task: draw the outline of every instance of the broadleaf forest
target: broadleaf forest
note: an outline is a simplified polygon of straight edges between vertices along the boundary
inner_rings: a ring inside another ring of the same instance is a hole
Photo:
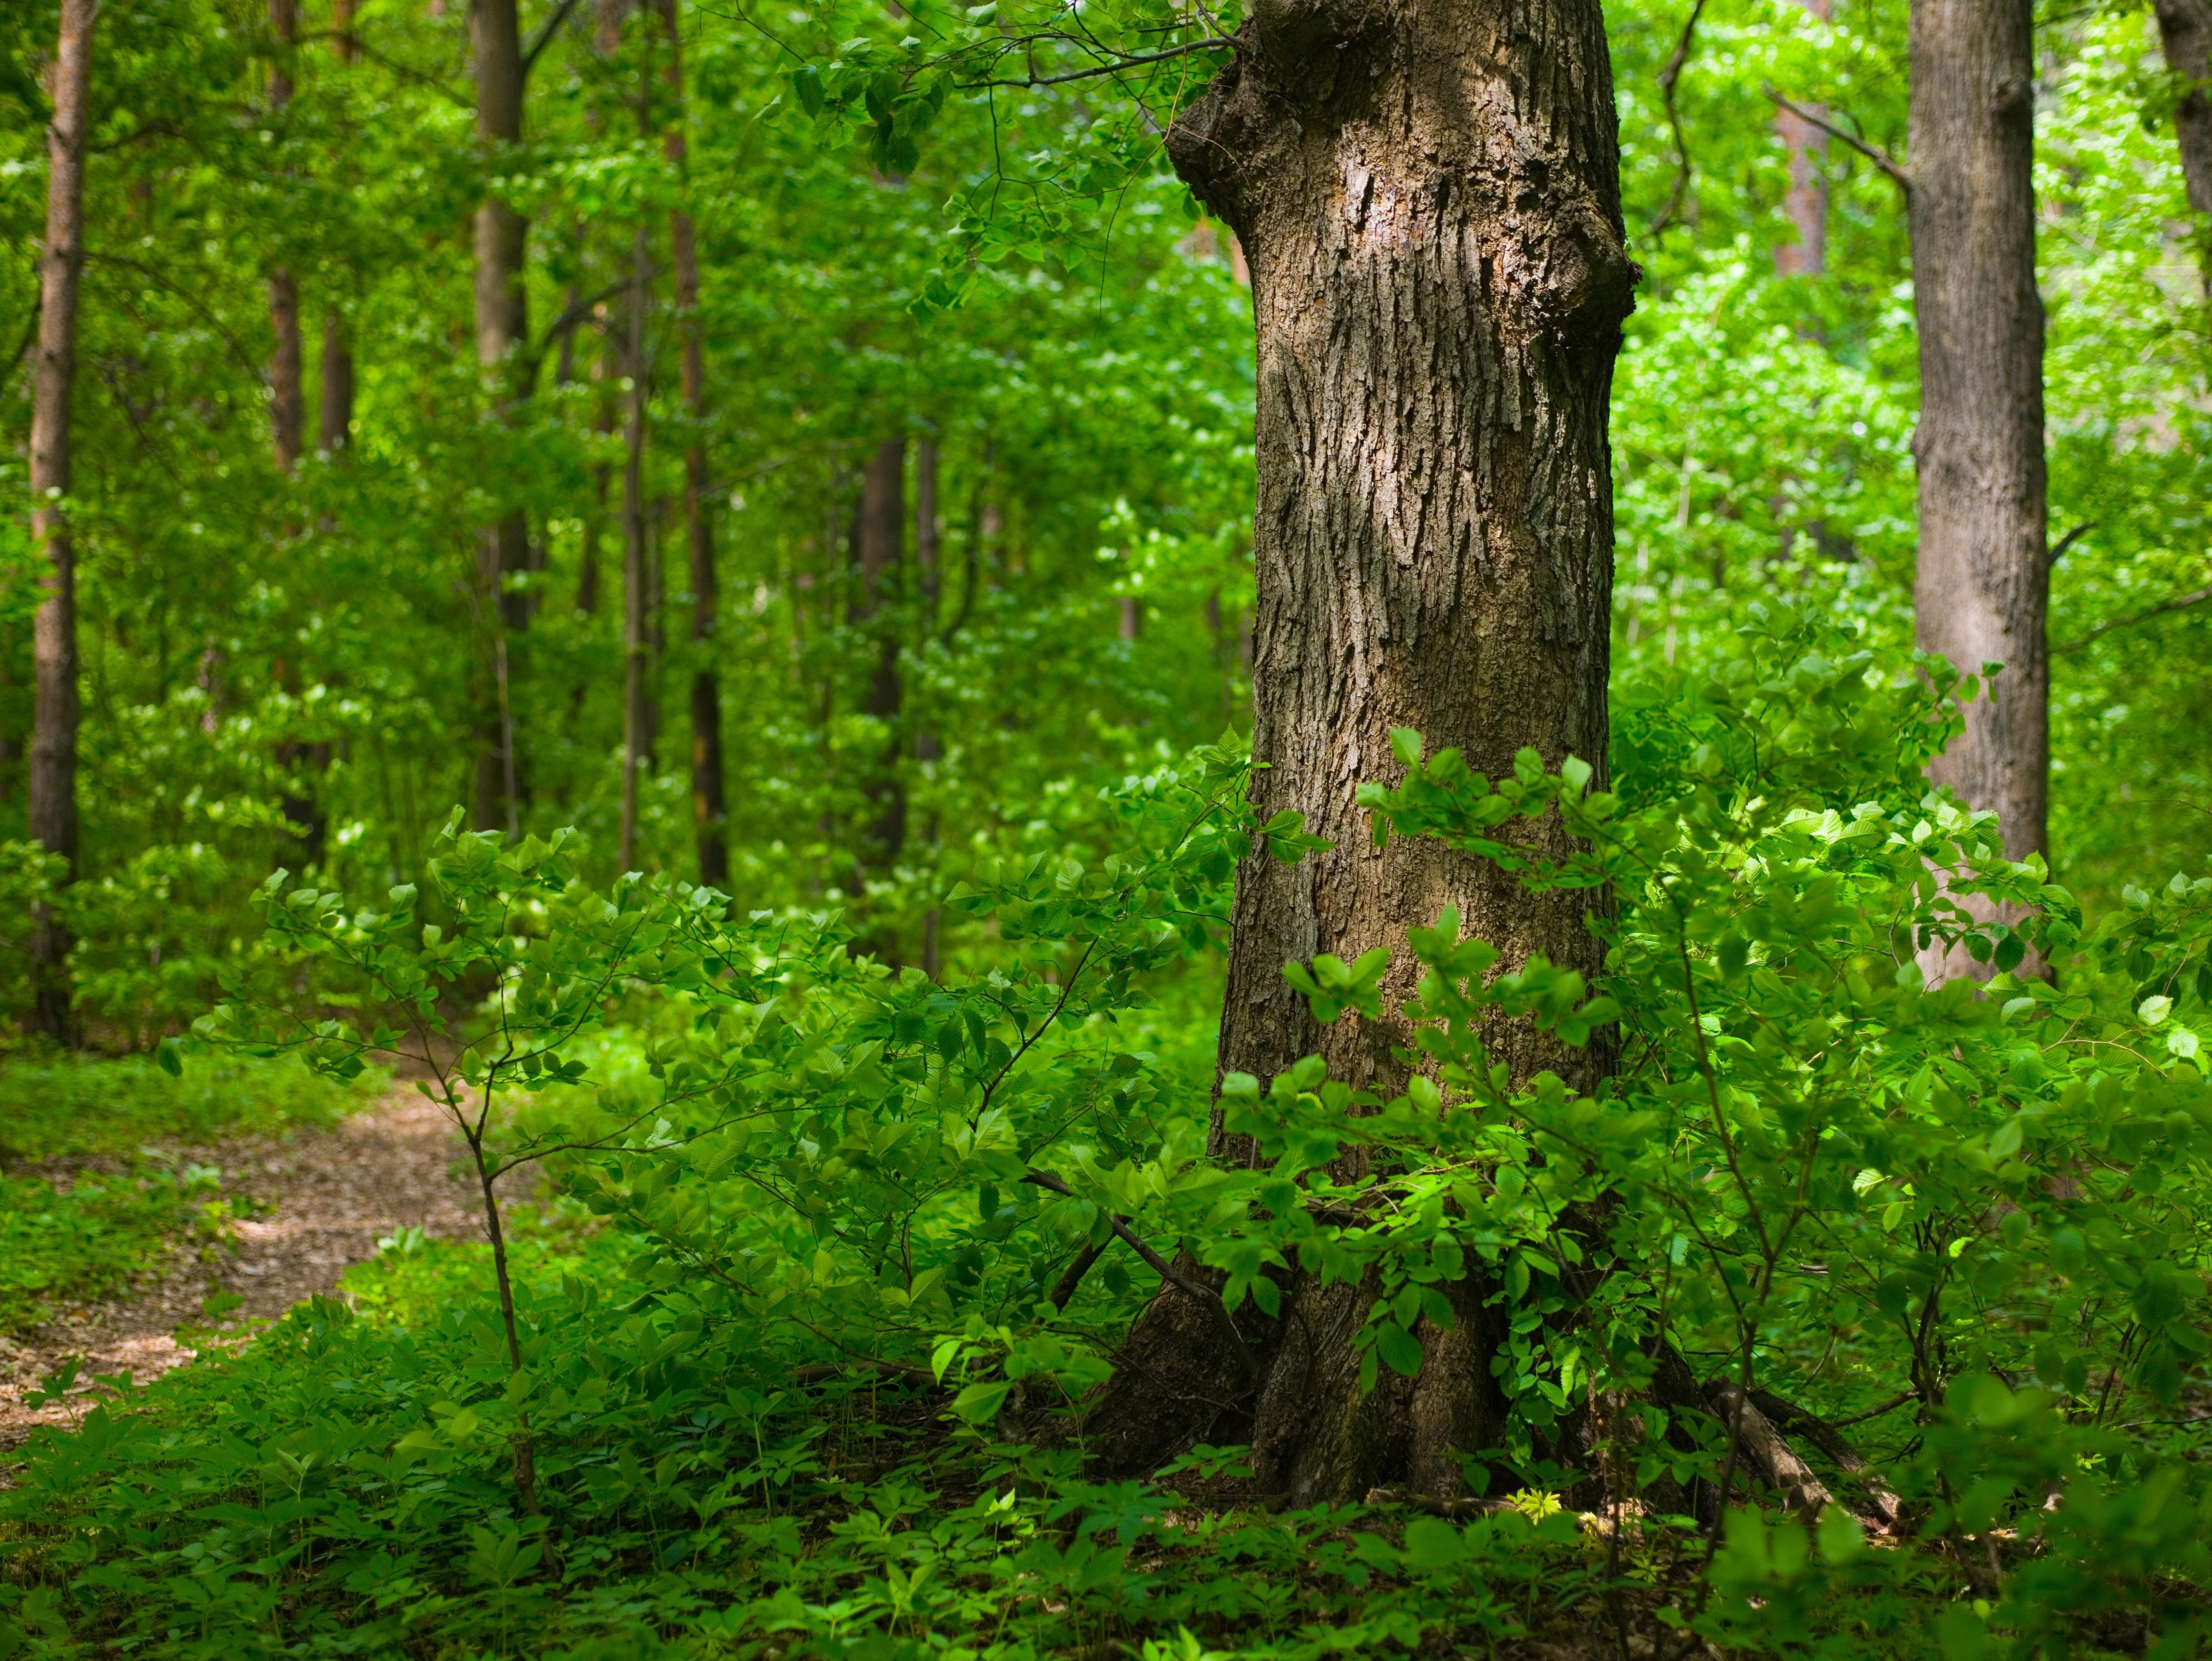
[[[2212,1617],[2212,3],[2200,0],[16,0],[0,10],[0,339],[8,343],[0,596],[0,1658],[526,1657],[992,1661],[2201,1656]],[[319,1258],[304,1245],[340,1179],[427,1191],[422,1219],[388,1207]]]

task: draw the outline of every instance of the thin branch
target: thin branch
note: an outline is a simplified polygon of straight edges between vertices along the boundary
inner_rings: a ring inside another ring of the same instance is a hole
[[[2067,531],[2048,554],[2046,564],[2053,567],[2084,536],[2097,526],[2097,522],[2091,521],[2080,524]]]
[[[1778,91],[1770,86],[1762,88],[1763,94],[1772,102],[1866,157],[1896,184],[1909,203],[1912,193],[1912,180],[1904,167],[1887,151],[1871,144],[1783,96]]]
[[[1899,1407],[1920,1399],[1917,1390],[1907,1390],[1879,1406],[1857,1414],[1828,1422],[1828,1428],[1838,1430],[1883,1415]]]
[[[1022,88],[1051,86],[1115,74],[1126,70],[1184,57],[1195,52],[1225,48],[1236,50],[1233,41],[1208,39],[1190,43],[1152,53],[1118,59],[1113,63],[1054,76],[1037,76],[1033,72],[1023,80],[985,80],[961,84],[963,90],[992,88]]]
[[[574,9],[576,0],[560,0],[553,12],[522,52],[521,72],[526,79],[533,69],[536,62],[556,33]]]
[[[1677,158],[1677,176],[1666,203],[1650,224],[1648,233],[1656,237],[1669,225],[1691,182],[1693,168],[1680,123],[1675,97],[1677,85],[1686,62],[1706,0],[1696,0],[1673,53],[1659,74],[1659,84]]]
[[[2193,608],[2212,599],[2212,586],[2174,597],[2138,612],[2108,620],[2074,640],[2052,646],[2050,650],[2055,654],[2066,654],[2080,650],[2106,633],[2140,624],[2172,613]]]

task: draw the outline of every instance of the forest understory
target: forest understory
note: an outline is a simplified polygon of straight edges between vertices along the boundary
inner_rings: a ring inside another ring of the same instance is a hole
[[[1669,1661],[2191,1661],[2212,1641],[2212,0],[31,0],[0,9],[0,1660],[1311,1661],[1367,1655]]]

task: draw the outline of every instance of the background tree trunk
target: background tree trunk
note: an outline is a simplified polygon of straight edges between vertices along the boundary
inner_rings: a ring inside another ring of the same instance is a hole
[[[918,612],[916,639],[925,648],[937,633],[942,603],[941,543],[939,505],[939,447],[934,439],[922,439],[916,446],[915,486]],[[919,967],[930,979],[938,979],[941,970],[940,910],[933,906],[923,912]],[[940,737],[933,729],[917,731],[914,746],[915,760],[926,764],[939,761],[942,754]],[[927,840],[933,851],[939,846],[942,826],[933,807],[926,828]]]
[[[65,504],[71,483],[71,427],[80,282],[83,260],[82,194],[92,43],[99,0],[62,0],[48,137],[49,175],[29,462],[33,540],[46,557],[33,628],[36,700],[28,780],[28,830],[46,852],[69,862],[62,881],[74,880],[78,853],[76,772],[79,702],[74,549]],[[41,906],[34,916],[30,952],[33,1030],[58,1042],[75,1038],[68,959],[72,941],[56,911]]]
[[[1796,233],[1795,242],[1777,246],[1773,254],[1779,276],[1818,276],[1824,270],[1828,185],[1825,172],[1828,135],[1820,128],[1793,110],[1784,108],[1778,110],[1774,130],[1786,149],[1790,180],[1783,209]],[[1806,11],[1825,24],[1831,18],[1831,0],[1800,0]],[[1808,106],[1811,114],[1825,117],[1825,108],[1817,105]]]
[[[2042,367],[2044,314],[2036,287],[2033,139],[2033,17],[2030,0],[1914,0],[1911,9],[1910,216],[1923,402],[1914,446],[1919,472],[1916,627],[1918,645],[1973,674],[1988,660],[2005,665],[1991,688],[1966,708],[1966,729],[1930,771],[1973,807],[1998,811],[2008,857],[2047,852],[2048,671],[2045,625],[2048,589]]]
[[[623,779],[618,864],[625,872],[637,868],[640,776],[652,747],[651,715],[647,675],[649,647],[647,508],[643,477],[648,378],[646,344],[646,315],[650,299],[650,239],[643,222],[635,229],[628,311],[627,371],[630,381],[625,433],[623,514],[624,536],[623,592],[624,712]]]
[[[356,32],[356,0],[331,0],[330,45],[334,56],[342,63],[352,63],[357,56],[357,37]]]
[[[684,508],[692,609],[691,636],[696,653],[690,690],[694,811],[701,883],[726,888],[729,876],[722,722],[714,648],[719,602],[706,434],[707,415],[698,265],[692,217],[680,208],[671,214],[671,251],[683,337],[681,386],[690,430],[684,456]],[[679,21],[673,0],[660,0],[656,9],[669,56],[664,71],[672,100],[664,151],[681,177],[687,165],[686,114]]]
[[[526,514],[517,506],[477,532],[476,584],[495,683],[485,708],[477,760],[477,822],[479,828],[516,828],[519,822],[520,767],[508,696],[507,636],[527,626],[526,597],[505,591],[505,578],[528,569],[529,554]],[[527,342],[525,266],[527,224],[509,205],[488,193],[476,211],[474,294],[477,361],[493,385],[495,408],[509,422],[526,391],[522,355]],[[472,0],[470,23],[477,99],[477,136],[488,160],[521,140],[525,76],[515,0]]]
[[[901,437],[882,440],[866,469],[856,535],[856,587],[848,614],[854,625],[872,624],[895,583],[903,541],[905,439]],[[859,863],[863,871],[890,869],[904,849],[906,805],[896,725],[902,702],[896,635],[879,625],[871,631],[878,640],[877,658],[861,710],[893,725],[891,745],[866,788],[873,815],[865,834]]]
[[[2212,213],[2212,94],[2206,84],[2212,82],[2212,0],[2155,0],[2155,9],[2166,63],[2171,73],[2192,83],[2175,109],[2176,130],[2189,204],[2197,214]]]
[[[342,457],[349,449],[354,397],[354,366],[345,318],[334,310],[324,318],[321,355],[318,447],[333,458]]]
[[[298,286],[296,278],[281,264],[271,270],[268,281],[270,311],[275,344],[270,369],[272,455],[279,470],[289,474],[295,469],[301,453],[304,421]],[[269,0],[268,14],[277,54],[270,81],[269,100],[272,113],[283,112],[292,100],[295,88],[291,57],[296,40],[296,12],[294,0]]]
[[[1637,273],[1625,253],[1610,64],[1597,0],[1474,5],[1446,0],[1273,3],[1256,10],[1237,59],[1170,130],[1169,154],[1200,200],[1232,226],[1250,261],[1258,343],[1255,682],[1255,800],[1263,815],[1294,809],[1334,849],[1295,866],[1256,853],[1239,872],[1218,1064],[1266,1078],[1312,1052],[1352,1084],[1395,1084],[1401,1021],[1318,1027],[1281,978],[1285,961],[1392,948],[1385,991],[1393,1006],[1416,985],[1404,932],[1455,905],[1468,932],[1498,944],[1509,967],[1538,955],[1591,972],[1600,964],[1578,895],[1532,895],[1479,862],[1419,840],[1375,851],[1354,795],[1361,781],[1395,776],[1389,730],[1409,725],[1495,777],[1528,745],[1553,767],[1572,755],[1605,768],[1613,511],[1607,424],[1612,370]],[[1500,1440],[1502,1403],[1486,1364],[1499,1336],[1479,1281],[1453,1289],[1462,1316],[1448,1333],[1423,1326],[1424,1372],[1360,1396],[1352,1343],[1371,1292],[1292,1282],[1249,1419],[1258,1481],[1304,1505],[1400,1481],[1437,1496],[1459,1488],[1456,1458]],[[1242,1369],[1178,1294],[1159,1299],[1122,1352],[1128,1387],[1109,1394],[1085,1428],[1110,1464],[1141,1464],[1183,1438],[1235,1440]],[[1567,1053],[1525,1030],[1498,1029],[1492,1050],[1521,1078],[1547,1065],[1585,1087],[1610,1068],[1603,1046]],[[1249,1158],[1216,1124],[1219,1155]]]

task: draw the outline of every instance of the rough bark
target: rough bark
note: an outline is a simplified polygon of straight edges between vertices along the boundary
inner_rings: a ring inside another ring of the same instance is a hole
[[[71,427],[82,245],[82,197],[93,35],[99,0],[62,0],[48,136],[49,172],[46,232],[41,252],[41,302],[34,363],[29,464],[32,539],[45,556],[33,631],[36,699],[28,779],[28,827],[32,839],[67,863],[63,881],[73,880],[79,850],[76,781],[79,700],[74,548],[65,504],[71,483]],[[33,1031],[61,1042],[75,1036],[68,966],[71,939],[58,912],[42,905],[34,914],[30,950]]]
[[[896,635],[879,622],[878,614],[895,583],[903,540],[905,440],[902,437],[881,440],[866,469],[855,538],[855,586],[848,610],[849,622],[866,627],[877,641],[876,658],[862,711],[893,724],[890,749],[866,785],[872,816],[864,834],[859,862],[863,871],[888,869],[902,852],[906,826],[906,799],[896,729],[902,702]]]
[[[2189,204],[2197,214],[2212,213],[2212,0],[2155,0],[2155,10],[2167,70],[2189,84],[2175,111],[2176,130]]]
[[[1610,68],[1596,0],[1272,0],[1244,27],[1240,54],[1169,133],[1169,155],[1200,200],[1233,227],[1250,261],[1257,336],[1257,463],[1255,797],[1263,815],[1294,809],[1333,850],[1294,866],[1256,856],[1238,874],[1219,1065],[1265,1078],[1312,1052],[1349,1083],[1389,1086],[1403,1076],[1389,1049],[1406,1037],[1399,1021],[1318,1027],[1280,975],[1285,961],[1393,948],[1384,991],[1394,1008],[1417,980],[1403,936],[1450,906],[1512,966],[1538,954],[1592,972],[1600,961],[1578,896],[1533,896],[1480,863],[1420,840],[1375,851],[1355,795],[1361,781],[1395,777],[1389,730],[1410,726],[1495,777],[1530,746],[1553,767],[1573,755],[1605,767],[1612,515],[1607,419],[1611,374],[1637,272],[1625,253]],[[1463,1312],[1449,1334],[1425,1326],[1422,1378],[1360,1397],[1348,1341],[1370,1293],[1295,1281],[1275,1339],[1253,1330],[1267,1361],[1251,1428],[1259,1480],[1304,1504],[1404,1481],[1444,1498],[1497,1413],[1480,1286],[1456,1288]],[[1124,1348],[1124,1371],[1164,1382],[1109,1391],[1094,1427],[1123,1463],[1194,1435],[1231,1385],[1231,1368],[1195,1365],[1169,1295]],[[1548,1066],[1587,1086],[1610,1067],[1603,1048],[1565,1052],[1525,1030],[1500,1028],[1492,1041],[1516,1077]],[[1250,1158],[1216,1128],[1222,1158]]]
[[[1917,643],[1971,674],[1990,660],[2005,665],[1991,688],[1965,709],[1966,730],[1930,771],[1973,807],[1998,812],[2008,857],[2047,852],[2048,670],[2045,624],[2048,591],[2042,367],[2044,313],[2036,287],[2033,138],[2033,15],[2030,0],[1914,0],[1911,9],[1910,215],[1923,401],[1914,446],[1918,469],[1918,550],[1914,603]]]
[[[718,888],[726,888],[729,876],[722,721],[714,649],[718,601],[708,458],[702,330],[695,228],[690,215],[678,208],[671,213],[671,250],[682,337],[681,390],[690,428],[684,457],[684,512],[692,603],[691,635],[696,654],[690,691],[693,799],[700,882]],[[680,31],[674,0],[659,0],[655,9],[668,54],[663,72],[671,99],[664,149],[666,157],[681,175],[688,161]]]
[[[519,817],[520,767],[513,728],[511,700],[506,697],[507,636],[527,623],[526,597],[507,590],[506,579],[527,569],[529,555],[526,515],[516,506],[477,532],[476,587],[490,658],[492,688],[480,720],[476,820],[480,828],[514,828]],[[494,407],[502,421],[511,421],[526,388],[524,352],[527,339],[525,274],[526,223],[505,201],[488,193],[477,209],[474,225],[476,343],[478,364],[491,385]],[[477,96],[476,132],[487,161],[521,140],[525,77],[516,0],[475,0],[469,13]]]
[[[1774,130],[1785,146],[1790,180],[1783,207],[1796,234],[1795,242],[1777,246],[1773,254],[1779,276],[1819,276],[1824,270],[1828,187],[1825,167],[1828,140],[1826,131],[1794,109],[1778,109]],[[1831,18],[1831,0],[1800,0],[1806,11],[1825,24]],[[1806,106],[1810,115],[1825,118],[1826,109],[1817,105]]]

